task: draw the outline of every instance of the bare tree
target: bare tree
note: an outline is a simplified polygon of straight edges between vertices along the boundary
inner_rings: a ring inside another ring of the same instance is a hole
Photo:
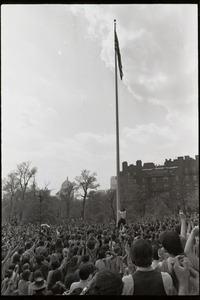
[[[91,172],[85,169],[81,172],[81,176],[76,176],[75,180],[79,189],[80,187],[83,191],[83,195],[81,195],[82,199],[83,197],[82,208],[81,216],[84,221],[85,215],[85,207],[86,201],[88,194],[89,189],[92,190],[96,190],[99,185],[100,184],[94,183],[97,181],[96,176],[97,175],[96,172],[94,172],[91,174],[89,173]]]
[[[35,175],[37,172],[37,168],[35,167],[31,169],[30,170],[30,166],[31,162],[24,162],[18,165],[17,166],[17,170],[15,173],[17,179],[19,183],[19,187],[21,192],[21,207],[19,219],[22,221],[23,215],[23,211],[25,196],[29,182],[31,181],[31,179],[35,180]]]
[[[17,180],[15,172],[12,172],[8,174],[7,179],[6,177],[3,181],[3,191],[6,192],[7,196],[9,196],[10,204],[7,205],[7,208],[9,208],[8,214],[8,218],[9,222],[11,221],[13,206],[13,201],[17,191],[19,187],[19,181]]]
[[[108,190],[107,191],[107,196],[108,202],[110,205],[110,206],[112,213],[112,218],[116,223],[116,203],[115,205],[116,199],[116,190],[110,189]]]

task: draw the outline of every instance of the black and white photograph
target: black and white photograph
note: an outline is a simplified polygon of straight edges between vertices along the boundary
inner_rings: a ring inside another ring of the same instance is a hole
[[[196,3],[123,3],[119,4],[57,3],[25,4],[8,1],[1,5],[1,160],[2,182],[1,215],[1,296],[69,296],[73,295],[156,296],[199,296],[199,161],[198,44],[198,7]]]

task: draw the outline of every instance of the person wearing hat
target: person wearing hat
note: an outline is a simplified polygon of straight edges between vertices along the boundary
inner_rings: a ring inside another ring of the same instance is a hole
[[[47,291],[47,283],[41,271],[37,270],[34,273],[34,282],[29,284],[28,293],[28,295],[45,295]]]

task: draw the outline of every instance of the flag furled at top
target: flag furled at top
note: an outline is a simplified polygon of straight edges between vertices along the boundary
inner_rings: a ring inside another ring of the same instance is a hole
[[[122,80],[123,74],[122,68],[121,57],[119,46],[119,44],[117,34],[115,29],[115,50],[117,54],[118,60],[118,64],[120,75],[121,80]]]

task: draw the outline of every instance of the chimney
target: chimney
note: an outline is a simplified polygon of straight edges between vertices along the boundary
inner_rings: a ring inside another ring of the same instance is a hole
[[[127,171],[126,170],[128,166],[127,161],[126,161],[122,163],[122,167],[123,171]]]

